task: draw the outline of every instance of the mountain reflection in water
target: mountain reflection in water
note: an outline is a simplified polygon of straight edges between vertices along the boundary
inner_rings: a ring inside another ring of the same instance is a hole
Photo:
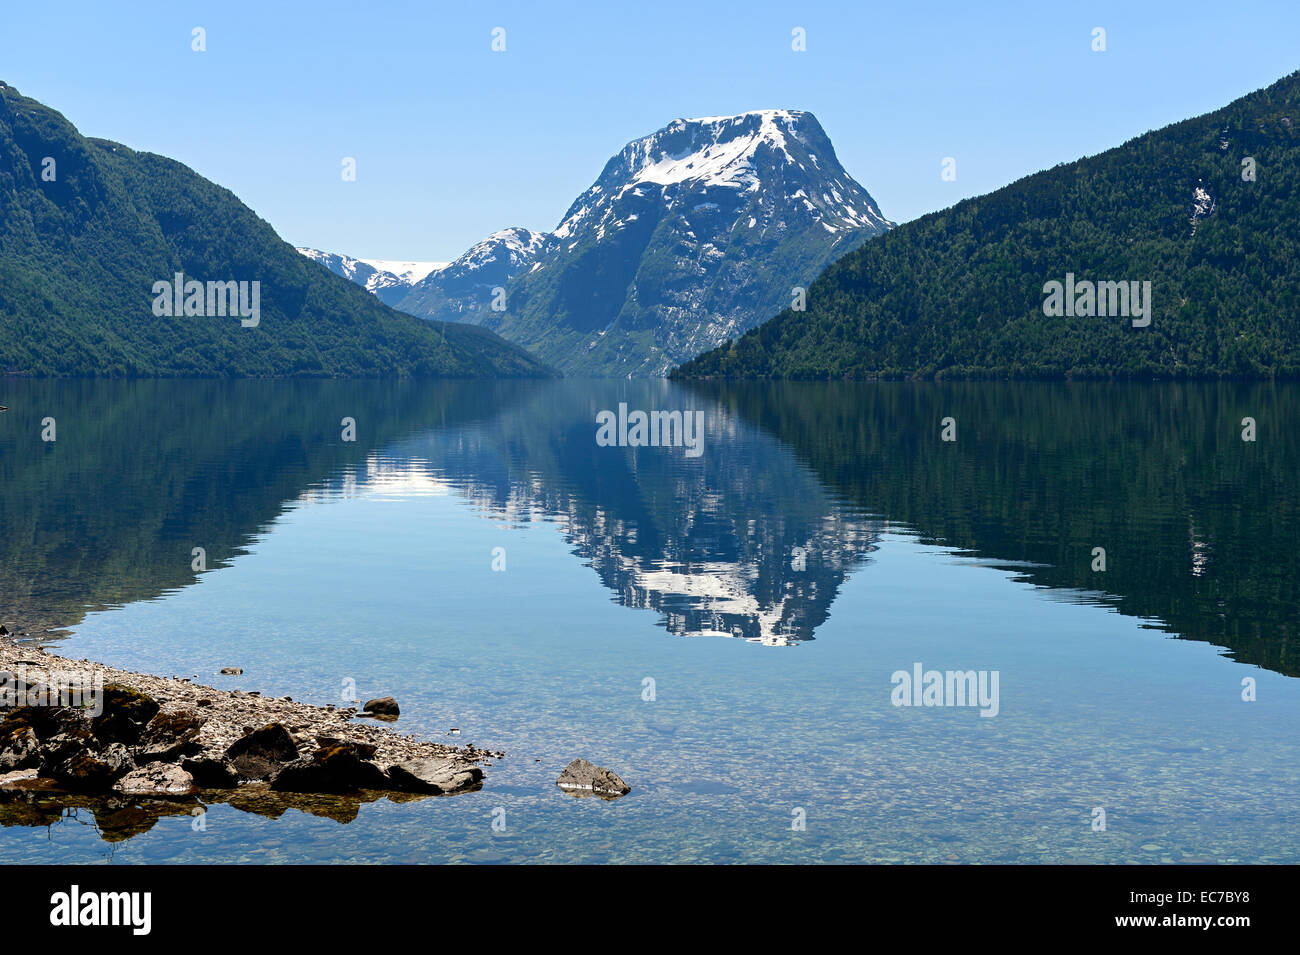
[[[1184,638],[1213,642],[1237,658],[1293,676],[1300,669],[1289,643],[1297,606],[1298,442],[1282,423],[1295,419],[1300,390],[1284,385],[932,384],[708,384],[686,388],[666,382],[17,382],[6,386],[8,412],[0,426],[0,589],[5,617],[36,638],[76,624],[88,611],[153,598],[194,582],[190,550],[202,540],[210,569],[226,565],[293,502],[391,490],[461,494],[497,521],[552,521],[624,606],[655,609],[672,634],[731,636],[785,646],[814,638],[846,577],[868,563],[884,531],[910,533],[1004,567],[1067,600],[1110,606]],[[680,448],[602,448],[595,440],[597,413],[621,402],[640,409],[701,409],[706,419],[704,453],[692,459]],[[57,443],[36,440],[45,414],[60,421]],[[1242,442],[1239,421],[1248,414],[1260,422],[1257,442]],[[939,441],[939,421],[950,415],[959,423],[956,443]],[[358,421],[356,442],[339,438],[343,415]],[[1107,550],[1105,574],[1090,569],[1095,547]]]

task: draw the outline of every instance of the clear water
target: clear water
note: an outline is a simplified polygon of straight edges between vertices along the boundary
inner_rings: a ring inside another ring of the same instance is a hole
[[[64,654],[320,703],[338,702],[345,688],[401,701],[400,731],[507,751],[478,792],[448,798],[352,804],[339,820],[291,809],[274,819],[215,804],[198,832],[186,815],[166,816],[129,838],[108,836],[85,807],[46,827],[0,813],[0,862],[780,862],[1297,862],[1300,688],[1295,642],[1300,445],[1285,426],[1300,410],[1298,389],[1215,385],[749,385],[685,389],[665,382],[534,383],[6,383],[0,427],[0,614]],[[631,408],[704,410],[704,450],[598,447],[594,415],[623,401]],[[999,714],[983,719],[973,707],[894,707],[890,675],[920,662],[926,669],[998,671]],[[634,790],[617,802],[573,798],[554,786],[560,768],[579,755],[619,772]],[[956,417],[957,442],[940,442],[940,418]],[[1257,418],[1258,441],[1240,441],[1242,416]],[[40,442],[41,418],[57,418],[57,442]],[[191,573],[194,546],[206,547],[210,570]],[[341,417],[357,419],[357,441],[340,441]],[[1107,548],[1107,571],[1090,569],[1095,546]],[[1105,808],[1106,831],[1093,831],[1093,808]],[[215,676],[226,665],[245,668],[237,680]],[[1247,676],[1258,699],[1242,701]]]

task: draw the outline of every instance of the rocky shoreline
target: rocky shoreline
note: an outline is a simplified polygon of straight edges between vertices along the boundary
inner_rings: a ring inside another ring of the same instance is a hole
[[[201,685],[186,679],[137,673],[64,657],[0,637],[0,798],[69,796],[152,801],[256,802],[259,794],[272,805],[293,804],[291,796],[338,795],[401,798],[452,794],[481,788],[483,765],[505,754],[420,740],[380,726],[356,721],[357,709],[316,705]]]

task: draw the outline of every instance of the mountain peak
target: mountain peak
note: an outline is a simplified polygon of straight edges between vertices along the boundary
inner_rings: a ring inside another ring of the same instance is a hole
[[[798,110],[767,109],[726,116],[676,119],[654,133],[631,142],[608,162],[598,181],[573,203],[554,234],[560,240],[577,234],[596,212],[608,212],[613,204],[631,194],[635,199],[652,191],[660,193],[672,208],[674,196],[686,193],[703,196],[711,190],[730,192],[733,197],[761,192],[778,193],[790,201],[803,203],[833,233],[849,227],[878,230],[892,226],[879,212],[870,196],[841,167],[828,138],[813,113]]]
[[[755,182],[755,159],[760,151],[766,149],[790,162],[797,162],[789,148],[790,138],[798,140],[806,117],[820,138],[825,136],[812,114],[786,110],[761,110],[731,116],[678,119],[654,134],[629,144],[623,153],[632,172],[629,187],[643,181],[666,185],[693,180],[715,185],[752,186]]]
[[[535,254],[546,241],[546,234],[538,232],[522,227],[510,227],[490,234],[453,262],[452,266],[470,264],[480,266],[504,254],[512,260],[522,260]]]
[[[662,375],[676,364],[753,326],[788,306],[793,288],[805,286],[833,260],[891,227],[870,196],[840,165],[830,141],[812,112],[766,108],[734,115],[675,119],[657,131],[628,143],[607,162],[598,179],[574,201],[554,232],[545,234],[517,228],[493,234],[441,271],[415,286],[400,306],[424,317],[477,322],[553,360],[567,372],[619,376]]]

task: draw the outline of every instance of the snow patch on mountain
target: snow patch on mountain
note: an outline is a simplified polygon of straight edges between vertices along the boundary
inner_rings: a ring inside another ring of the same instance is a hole
[[[642,182],[666,185],[694,180],[706,185],[748,188],[756,177],[753,157],[756,150],[765,145],[784,156],[787,161],[795,162],[787,147],[784,127],[797,121],[794,114],[784,110],[766,110],[729,117],[711,117],[689,120],[677,119],[664,130],[670,135],[691,128],[695,131],[697,146],[666,154],[656,147],[656,136],[633,143],[633,154],[639,154],[640,164],[624,191]],[[758,125],[745,122],[750,117],[759,117]]]
[[[359,259],[382,273],[386,272],[398,278],[408,285],[413,285],[422,280],[432,273],[446,267],[449,262],[432,262],[402,261],[375,259]]]
[[[546,245],[548,238],[547,234],[520,227],[514,227],[493,233],[473,247],[448,266],[461,269],[482,267],[498,260],[504,256],[510,265],[519,265],[532,260]]]
[[[365,259],[303,247],[297,247],[299,253],[325,266],[338,275],[364,287],[387,303],[393,305],[407,294],[410,288],[429,276],[446,267],[449,263]]]

